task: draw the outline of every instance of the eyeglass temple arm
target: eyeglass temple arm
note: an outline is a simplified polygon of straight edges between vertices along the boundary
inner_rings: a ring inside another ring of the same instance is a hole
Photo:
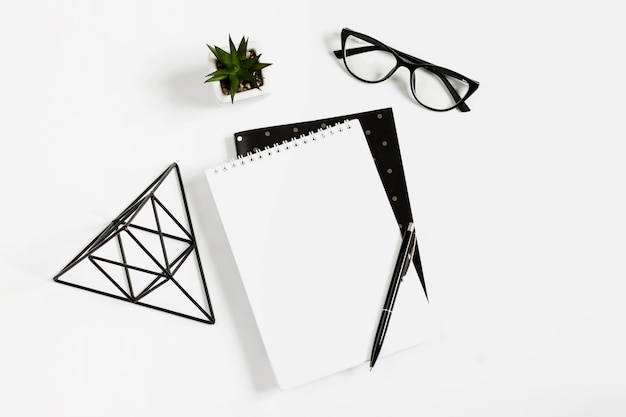
[[[346,50],[348,56],[356,55],[362,53],[368,52],[376,50],[380,50],[383,49],[379,47],[374,45],[369,45],[371,46],[366,46],[355,48],[351,48]],[[335,50],[333,52],[337,58],[342,58],[344,57],[343,50]]]
[[[438,76],[456,101],[460,101],[461,98],[457,92],[445,76],[435,69],[428,68],[426,69]],[[350,56],[375,50],[381,50],[382,48],[373,45],[355,48],[346,49],[347,56]],[[393,49],[393,51],[403,58],[409,61],[420,64],[431,65],[430,63],[397,50]],[[470,108],[463,102],[462,102],[456,106],[462,112],[470,111]],[[344,58],[343,50],[335,50],[333,52],[337,58]]]

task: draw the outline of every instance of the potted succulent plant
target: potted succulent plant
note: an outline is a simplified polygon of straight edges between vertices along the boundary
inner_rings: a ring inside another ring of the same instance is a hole
[[[213,55],[208,59],[211,71],[206,77],[205,83],[214,81],[215,92],[220,102],[228,102],[230,97],[230,103],[243,99],[257,96],[269,92],[266,78],[262,70],[272,64],[268,63],[261,63],[258,43],[249,42],[244,36],[236,48],[229,34],[229,51],[225,50],[216,46],[207,45]]]

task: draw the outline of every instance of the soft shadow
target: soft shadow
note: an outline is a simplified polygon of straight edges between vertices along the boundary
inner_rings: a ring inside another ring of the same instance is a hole
[[[207,106],[218,107],[219,104],[213,93],[212,86],[204,82],[209,69],[200,67],[196,69],[191,69],[170,75],[166,80],[167,94],[171,102],[177,105],[183,105],[191,107],[199,107],[206,108]]]
[[[325,48],[332,61],[334,61],[338,68],[345,72],[349,76],[351,76],[346,69],[343,60],[337,58],[332,51],[341,49],[341,31],[334,31],[336,32],[329,33],[324,36],[324,42]]]
[[[242,347],[255,389],[261,391],[277,388],[277,383],[270,366],[268,358],[249,303],[225,234],[216,205],[205,177],[203,173],[189,182],[186,186],[189,190],[188,197],[198,213],[202,213],[196,226],[196,233],[202,233],[206,238],[208,246],[203,252],[211,258],[211,262],[215,267],[217,276],[210,278],[212,282],[221,285],[225,299],[212,301],[215,310],[223,310],[228,309],[233,322],[224,323],[220,315],[216,313],[216,324],[228,326],[234,326]]]

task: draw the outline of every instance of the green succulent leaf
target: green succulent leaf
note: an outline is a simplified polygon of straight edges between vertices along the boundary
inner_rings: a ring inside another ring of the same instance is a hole
[[[222,69],[214,71],[210,74],[207,75],[207,77],[211,77],[204,82],[219,81],[228,78],[230,74],[231,75],[229,71]]]
[[[230,54],[222,49],[216,46],[214,47],[207,45],[218,61],[223,64],[226,68],[232,67],[232,59]]]
[[[229,46],[230,52],[231,64],[233,68],[238,70],[240,66],[240,57],[238,53],[238,51],[234,44],[230,35],[229,36]],[[245,60],[245,56],[244,54],[244,58]]]
[[[253,71],[259,71],[271,65],[272,64],[266,63],[258,63],[258,62],[254,64],[251,69]]]
[[[234,97],[236,93],[240,83],[239,79],[237,75],[233,75],[229,76],[230,89],[231,103],[234,102]]]
[[[240,61],[244,61],[246,60],[247,48],[247,39],[244,37],[242,37],[237,50],[237,54],[240,59]]]
[[[261,55],[259,55],[254,58],[250,59],[249,59],[241,66],[245,68],[245,69],[251,72],[258,71],[272,64],[267,63],[260,63],[259,60]]]

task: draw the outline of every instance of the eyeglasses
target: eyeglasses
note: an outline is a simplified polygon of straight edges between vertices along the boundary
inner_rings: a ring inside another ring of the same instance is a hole
[[[344,28],[341,33],[342,49],[334,51],[336,58],[342,58],[348,72],[358,79],[368,83],[377,83],[386,80],[400,67],[406,67],[410,72],[410,83],[412,94],[421,105],[431,110],[438,111],[446,111],[456,108],[462,112],[471,111],[465,102],[478,89],[479,83],[449,69],[434,65],[392,48],[369,36]]]

